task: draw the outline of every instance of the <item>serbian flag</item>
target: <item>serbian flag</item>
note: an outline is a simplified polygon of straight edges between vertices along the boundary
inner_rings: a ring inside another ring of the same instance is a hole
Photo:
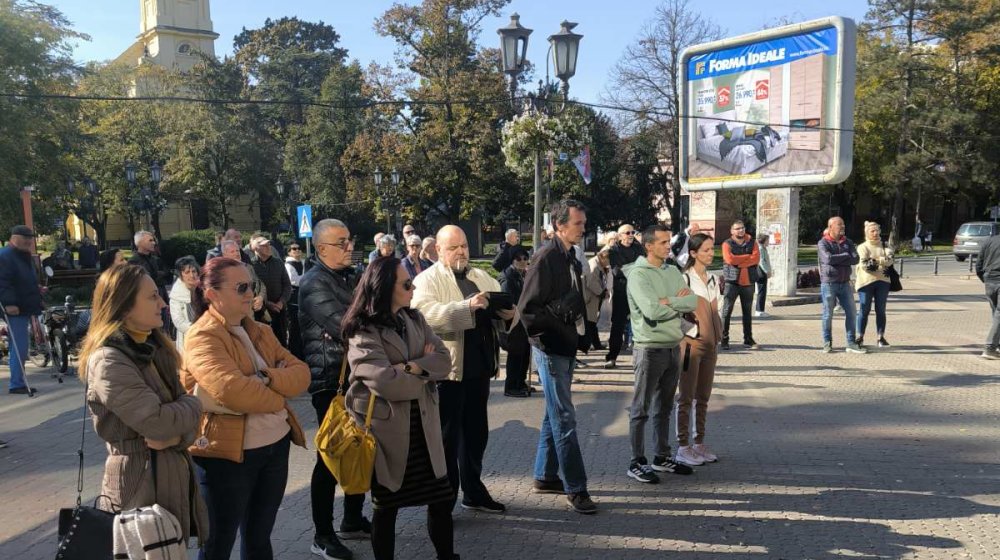
[[[575,165],[585,184],[589,185],[592,180],[590,150],[589,145],[584,147],[583,151],[576,157],[572,159],[573,164]]]

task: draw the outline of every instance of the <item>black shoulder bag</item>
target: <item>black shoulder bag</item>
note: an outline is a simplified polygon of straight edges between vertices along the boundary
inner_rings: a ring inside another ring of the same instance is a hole
[[[890,265],[885,270],[886,277],[889,279],[890,285],[890,292],[898,292],[903,290],[899,274],[894,267],[894,265]],[[882,243],[883,253],[887,252],[884,240]]]
[[[102,497],[111,500],[106,496],[97,496],[93,506],[82,505],[82,498],[84,474],[84,445],[87,426],[87,395],[89,382],[85,379],[84,392],[83,423],[81,437],[81,445],[78,452],[79,459],[77,496],[75,508],[60,508],[58,520],[58,534],[59,544],[56,556],[56,560],[79,560],[108,559],[113,557],[113,522],[115,514],[98,508],[97,503]]]

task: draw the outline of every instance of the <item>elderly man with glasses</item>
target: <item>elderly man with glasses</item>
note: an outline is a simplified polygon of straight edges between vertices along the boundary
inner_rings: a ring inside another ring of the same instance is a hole
[[[627,292],[627,279],[624,271],[624,267],[633,263],[641,256],[645,254],[641,244],[635,242],[637,232],[632,224],[624,224],[618,228],[618,243],[614,245],[608,250],[608,254],[612,277],[612,305],[611,328],[607,354],[605,358],[604,368],[609,369],[615,368],[617,359],[621,352],[623,346],[625,333],[630,314]]]
[[[299,321],[305,359],[310,368],[312,379],[309,389],[318,422],[322,422],[338,390],[341,367],[346,358],[346,343],[341,334],[341,322],[353,299],[357,278],[351,257],[353,242],[347,225],[337,219],[323,219],[313,226],[313,240],[316,250],[309,268],[299,281]],[[317,453],[311,481],[311,494],[312,512],[315,534],[311,549],[312,553],[328,558],[349,559],[353,553],[340,542],[333,526],[334,495],[337,482]],[[344,516],[340,525],[340,537],[347,539],[370,538],[371,524],[362,514],[364,494],[344,496]],[[344,381],[349,378],[349,369]]]

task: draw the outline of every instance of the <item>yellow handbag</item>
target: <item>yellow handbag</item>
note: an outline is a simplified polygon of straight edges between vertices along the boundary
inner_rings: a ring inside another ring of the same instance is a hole
[[[345,355],[342,364],[337,393],[324,417],[313,442],[327,467],[341,486],[345,494],[363,494],[370,490],[375,459],[376,441],[370,430],[375,400],[374,392],[370,395],[364,426],[359,426],[346,409],[343,391],[347,360]]]

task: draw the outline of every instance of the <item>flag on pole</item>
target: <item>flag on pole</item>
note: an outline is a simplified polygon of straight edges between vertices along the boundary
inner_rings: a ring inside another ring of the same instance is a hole
[[[589,185],[592,180],[591,169],[590,150],[589,145],[584,147],[582,152],[576,157],[572,159],[573,164],[575,165],[585,184]]]

